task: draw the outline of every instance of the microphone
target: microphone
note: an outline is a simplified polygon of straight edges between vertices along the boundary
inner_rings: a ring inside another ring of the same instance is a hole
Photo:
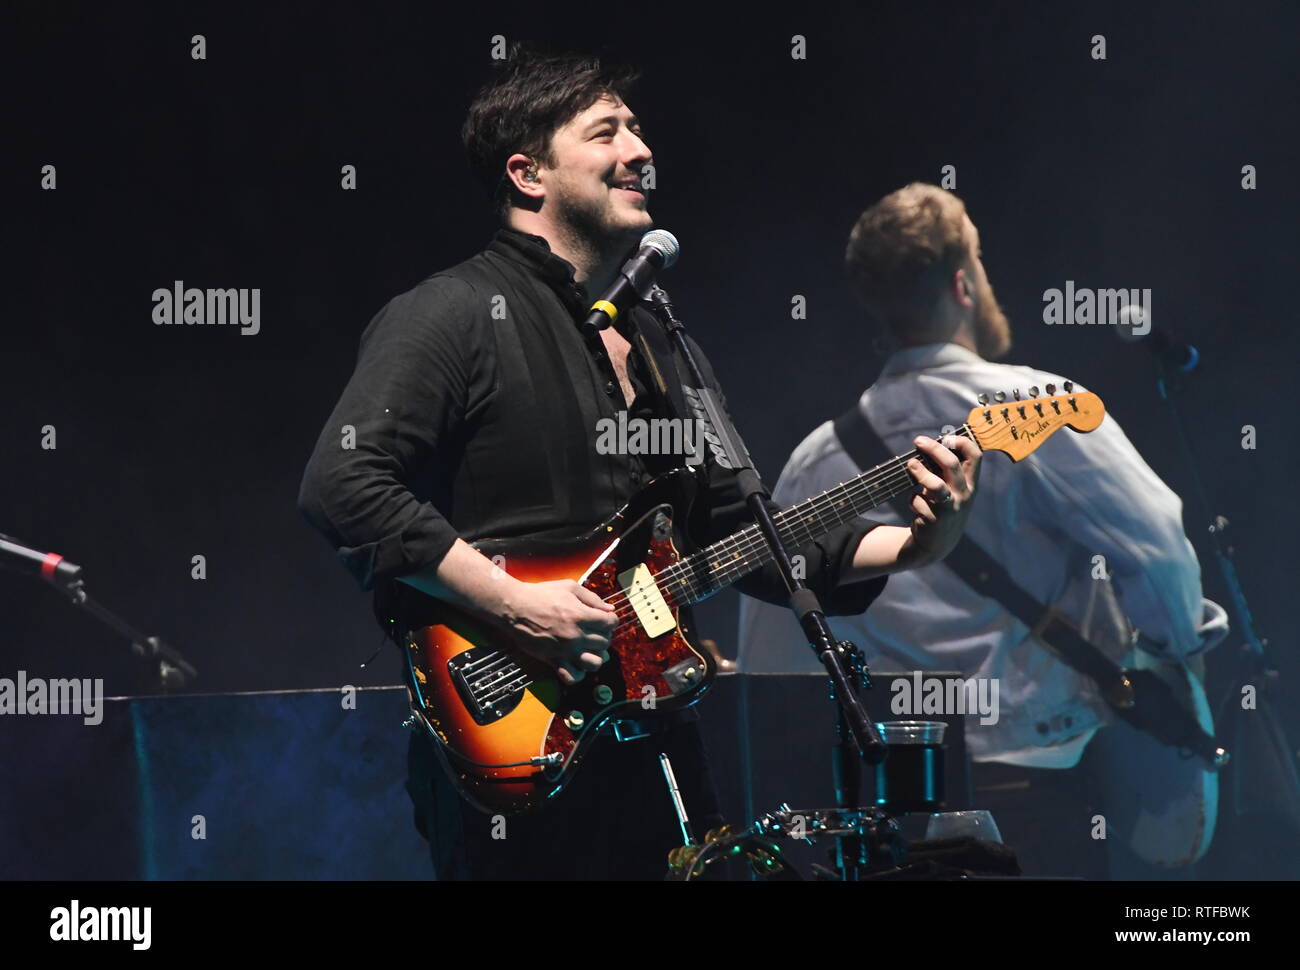
[[[0,566],[30,575],[37,575],[57,586],[68,586],[80,577],[81,567],[67,561],[59,554],[41,552],[18,543],[6,536],[0,535]]]
[[[625,263],[612,285],[593,305],[584,323],[585,327],[593,331],[603,330],[610,326],[627,307],[642,299],[653,282],[653,277],[658,270],[670,267],[676,262],[680,247],[675,237],[665,230],[657,229],[643,235],[637,254]]]
[[[1139,306],[1130,304],[1120,310],[1116,331],[1120,339],[1131,344],[1142,341],[1147,350],[1160,361],[1180,371],[1188,372],[1196,368],[1199,362],[1199,354],[1195,346],[1179,341],[1166,331],[1154,327],[1147,317],[1147,313]]]

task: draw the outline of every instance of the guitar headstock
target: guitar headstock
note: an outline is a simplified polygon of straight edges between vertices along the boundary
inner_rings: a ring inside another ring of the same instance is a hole
[[[1028,455],[1060,428],[1069,427],[1078,432],[1089,432],[1096,428],[1105,416],[1104,406],[1096,394],[1083,392],[1074,393],[1072,381],[1064,381],[1064,394],[1057,395],[1055,384],[1046,384],[1047,396],[1040,397],[1036,386],[1029,388],[1030,398],[1022,400],[1019,389],[1014,390],[1012,399],[1000,390],[991,402],[987,394],[978,395],[980,406],[970,412],[966,422],[978,444],[984,451],[1001,451],[1017,462]]]

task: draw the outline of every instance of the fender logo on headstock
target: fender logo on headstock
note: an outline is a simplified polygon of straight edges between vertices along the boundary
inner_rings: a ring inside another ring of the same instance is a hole
[[[1031,441],[1035,437],[1044,432],[1050,430],[1051,424],[1044,420],[1040,420],[1035,428],[1025,428],[1020,433],[1024,436],[1027,441]]]

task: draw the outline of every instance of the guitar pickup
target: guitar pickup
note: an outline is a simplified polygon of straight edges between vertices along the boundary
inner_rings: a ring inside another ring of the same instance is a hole
[[[618,580],[635,612],[646,635],[652,639],[676,628],[676,621],[648,567],[642,562],[635,567],[618,574]]]

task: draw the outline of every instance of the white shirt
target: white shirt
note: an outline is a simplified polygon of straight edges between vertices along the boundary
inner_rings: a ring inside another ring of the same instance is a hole
[[[1087,435],[1062,428],[1017,464],[1000,452],[986,452],[966,535],[1001,563],[1020,587],[1076,622],[1088,640],[1120,663],[1132,660],[1129,621],[1164,649],[1160,659],[1179,661],[1214,645],[1226,634],[1226,617],[1218,606],[1202,599],[1199,563],[1182,527],[1180,499],[1153,473],[1110,414]],[[1092,681],[1055,658],[1005,608],[975,592],[942,563],[891,575],[885,590],[862,616],[829,619],[836,637],[855,641],[873,669],[959,670],[965,678],[998,678],[999,721],[984,725],[977,716],[966,717],[967,742],[973,759],[1062,768],[1074,766],[1097,728],[1113,718]],[[992,363],[953,343],[904,348],[891,356],[876,383],[864,392],[858,404],[893,454],[912,451],[917,433],[938,438],[942,428],[960,426],[975,406],[978,393],[1045,391],[1049,382],[1061,393],[1062,377],[1026,367]],[[821,670],[790,611],[741,596],[739,665],[743,671],[773,673]],[[774,499],[785,507],[860,474],[827,421],[795,449],[774,490]],[[906,524],[893,506],[882,506],[866,517],[890,525]]]

